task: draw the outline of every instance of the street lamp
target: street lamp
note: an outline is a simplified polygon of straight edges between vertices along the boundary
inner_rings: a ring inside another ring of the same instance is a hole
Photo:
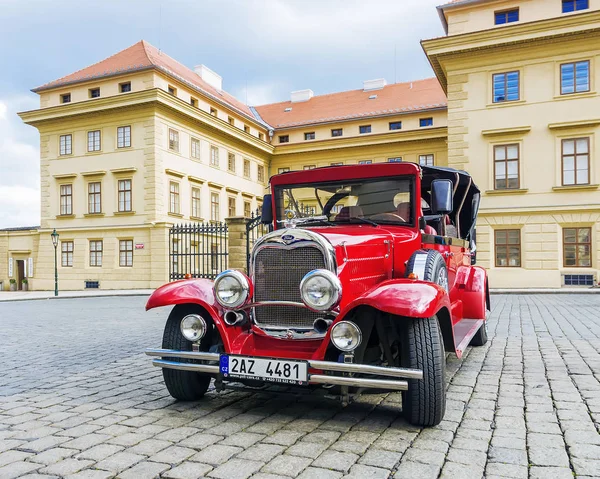
[[[55,254],[54,255],[55,277],[55,286],[54,295],[58,297],[58,281],[57,260],[57,249],[59,237],[59,235],[56,231],[56,229],[54,229],[50,236],[51,236],[53,247],[54,245],[54,250]]]

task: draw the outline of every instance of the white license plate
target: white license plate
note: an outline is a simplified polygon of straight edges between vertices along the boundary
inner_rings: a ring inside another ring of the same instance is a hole
[[[304,361],[289,360],[227,355],[220,355],[220,372],[224,377],[248,379],[266,380],[272,382],[287,384],[306,385],[308,381],[308,364]]]

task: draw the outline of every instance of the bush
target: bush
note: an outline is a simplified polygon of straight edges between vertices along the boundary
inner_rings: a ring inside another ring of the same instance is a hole
[[[16,279],[12,278],[10,280],[9,278],[9,282],[10,284],[14,284],[16,283]]]
[[[28,282],[27,278],[24,278],[22,281],[23,284],[27,284]]]

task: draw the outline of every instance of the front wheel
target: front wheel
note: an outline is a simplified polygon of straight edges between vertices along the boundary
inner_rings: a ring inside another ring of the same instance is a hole
[[[408,379],[408,390],[402,393],[403,415],[408,422],[417,426],[434,426],[440,423],[444,415],[446,402],[445,375],[445,356],[443,342],[437,316],[429,318],[409,320],[403,335],[402,354],[402,367],[421,369],[423,373],[423,380]]]
[[[171,396],[176,399],[186,401],[191,401],[199,399],[204,396],[209,386],[212,377],[208,374],[189,371],[185,371],[163,368],[163,376],[165,384]],[[162,345],[163,349],[170,349],[180,351],[192,351],[192,342],[188,341],[182,334],[180,330],[180,324],[182,319],[189,314],[199,314],[205,318],[206,313],[193,305],[179,305],[174,307],[167,321],[164,332]],[[207,334],[200,344],[200,349],[205,350],[206,345],[201,344],[206,340],[210,341],[210,335],[208,331]],[[186,359],[164,358],[184,362],[197,362],[196,360]],[[212,321],[208,324],[212,326]]]

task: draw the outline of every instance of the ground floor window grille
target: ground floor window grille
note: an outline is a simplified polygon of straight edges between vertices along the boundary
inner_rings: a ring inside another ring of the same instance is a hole
[[[594,275],[585,275],[569,274],[564,276],[564,286],[594,286]]]

